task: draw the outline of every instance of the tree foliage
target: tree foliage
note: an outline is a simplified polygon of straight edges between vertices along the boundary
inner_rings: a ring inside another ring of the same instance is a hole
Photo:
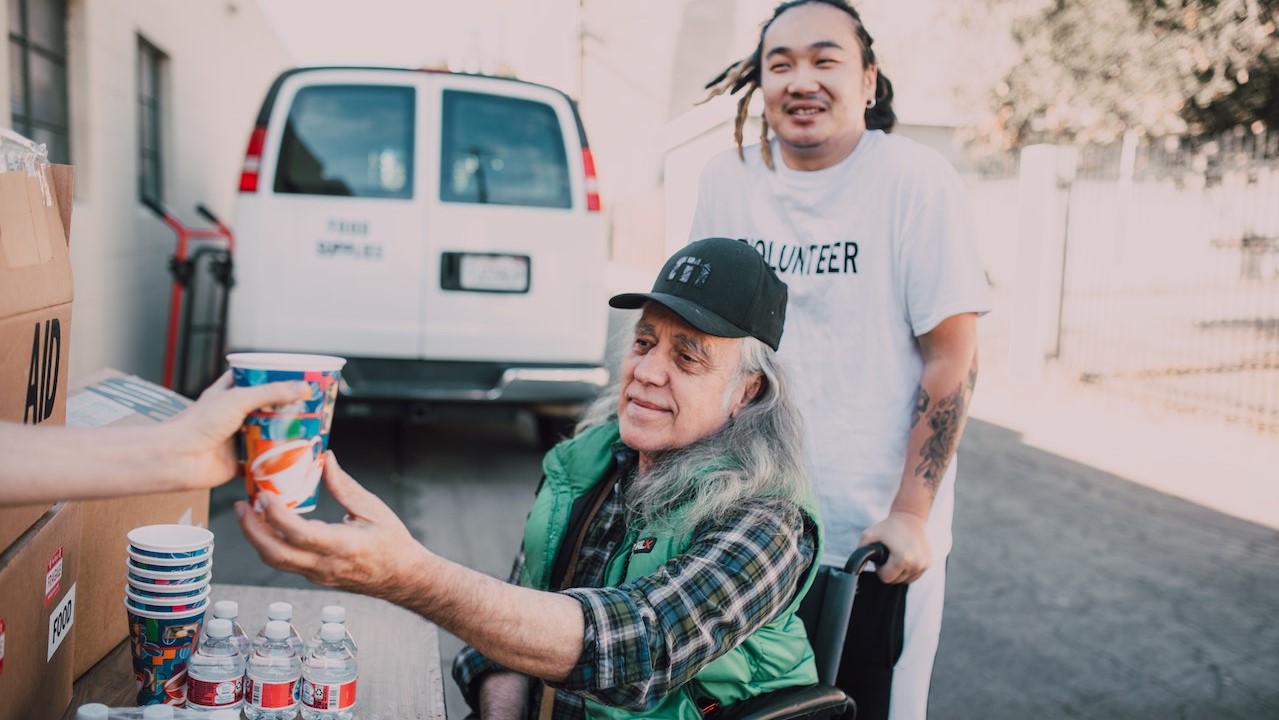
[[[1182,2],[1156,2],[1152,6],[1140,5],[1143,21],[1173,42],[1186,101],[1181,112],[1192,134],[1196,135],[1260,123],[1260,127],[1279,128],[1279,30],[1276,26],[1279,13],[1279,0],[1227,0]]]
[[[1279,31],[1275,30],[1279,0],[1052,0],[1030,4],[1024,0],[980,0],[977,6],[986,13],[1016,5],[1020,9],[1011,26],[1018,58],[990,94],[989,113],[974,138],[988,150],[1009,150],[1037,142],[1112,142],[1131,129],[1150,137],[1196,137],[1243,125],[1257,131],[1269,127],[1279,128]]]

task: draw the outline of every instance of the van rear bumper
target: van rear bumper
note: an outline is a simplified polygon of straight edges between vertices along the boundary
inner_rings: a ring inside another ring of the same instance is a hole
[[[538,404],[578,403],[591,401],[608,382],[608,372],[599,364],[580,364],[510,363],[392,359],[349,358],[342,372],[341,395],[356,400],[400,400],[442,402],[471,402],[513,404]]]

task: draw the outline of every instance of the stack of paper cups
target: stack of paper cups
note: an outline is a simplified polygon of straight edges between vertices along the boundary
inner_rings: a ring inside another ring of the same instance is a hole
[[[124,602],[128,616],[135,677],[138,688],[137,705],[161,704],[182,705],[185,701],[186,667],[195,644],[208,602],[212,570],[213,533],[205,528],[174,524],[138,527],[128,533],[126,588]]]

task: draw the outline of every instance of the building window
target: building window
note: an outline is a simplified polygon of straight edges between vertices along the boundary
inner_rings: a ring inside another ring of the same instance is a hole
[[[162,202],[164,197],[162,167],[162,104],[163,94],[162,77],[167,58],[162,52],[143,38],[138,37],[138,91],[139,163],[138,168],[139,198],[144,201]]]
[[[47,146],[50,162],[70,163],[66,33],[67,13],[65,0],[9,0],[10,77],[12,125],[17,132]]]

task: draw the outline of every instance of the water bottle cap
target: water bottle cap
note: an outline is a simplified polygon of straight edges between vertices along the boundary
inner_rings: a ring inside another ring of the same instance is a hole
[[[327,622],[322,625],[320,635],[322,641],[327,642],[340,642],[345,638],[346,632],[344,626],[337,623]]]
[[[280,640],[287,639],[290,635],[290,628],[288,623],[280,620],[271,620],[266,624],[264,633],[267,638],[273,640]]]
[[[322,607],[321,620],[322,623],[344,623],[345,619],[345,611],[344,607],[337,605],[330,605]]]
[[[213,603],[213,616],[216,618],[225,618],[231,620],[238,618],[238,602],[227,600],[222,600]]]
[[[268,607],[267,615],[270,620],[280,620],[287,621],[291,620],[293,612],[292,604],[285,602],[273,602]]]
[[[175,715],[173,706],[165,705],[150,705],[143,708],[142,717],[143,720],[172,720]]]
[[[222,639],[229,638],[232,634],[233,627],[231,621],[225,618],[214,618],[207,623],[207,634],[209,638]]]
[[[100,703],[88,703],[79,707],[76,712],[75,720],[109,720],[110,709],[107,705]]]

